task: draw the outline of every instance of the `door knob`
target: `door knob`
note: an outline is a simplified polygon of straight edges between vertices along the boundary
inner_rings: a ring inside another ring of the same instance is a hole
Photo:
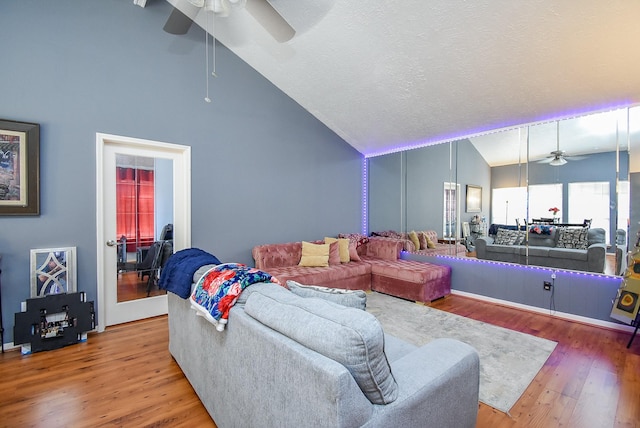
[[[113,240],[108,240],[106,243],[106,245],[112,247],[117,246],[117,242]]]

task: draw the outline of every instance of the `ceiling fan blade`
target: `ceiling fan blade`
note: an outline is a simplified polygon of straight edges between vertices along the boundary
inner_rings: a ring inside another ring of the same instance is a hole
[[[296,32],[282,16],[265,0],[247,0],[245,8],[265,29],[274,39],[280,43],[286,42],[290,40],[295,36]]]
[[[171,34],[178,35],[182,35],[187,33],[193,22],[193,20],[176,8],[173,9],[163,28],[163,30]]]
[[[556,159],[556,157],[548,157],[544,159],[542,159],[537,161],[537,163],[540,163],[545,164],[550,163]]]

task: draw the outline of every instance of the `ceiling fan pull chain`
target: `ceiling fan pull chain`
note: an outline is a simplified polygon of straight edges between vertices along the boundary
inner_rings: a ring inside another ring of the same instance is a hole
[[[212,65],[213,69],[212,73],[211,73],[213,77],[217,77],[216,70],[216,46],[215,27],[215,13],[212,13],[212,34],[211,32],[212,38]]]
[[[205,64],[206,72],[206,95],[204,99],[208,104],[212,101],[209,97],[209,64],[208,51],[209,33],[208,28],[209,30],[209,12],[206,12],[205,19],[205,58],[206,66]]]

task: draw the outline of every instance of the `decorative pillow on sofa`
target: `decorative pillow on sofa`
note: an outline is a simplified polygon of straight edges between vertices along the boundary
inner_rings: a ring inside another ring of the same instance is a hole
[[[499,228],[495,239],[493,244],[502,245],[515,245],[521,243],[525,236],[524,231],[514,230]]]
[[[551,235],[551,231],[552,232],[554,227],[549,225],[543,225],[535,224],[530,227],[529,231],[530,233],[534,233],[540,235]]]
[[[357,233],[352,233],[348,234],[338,234],[338,238],[344,238],[349,239],[350,242],[355,244],[357,248],[358,247],[369,242],[369,238],[365,235],[364,235]]]
[[[559,230],[558,241],[555,247],[562,248],[587,249],[589,245],[587,237],[588,233],[588,228],[560,228]]]
[[[428,241],[426,236],[424,232],[418,232],[417,234],[420,246],[419,249],[422,250],[427,249],[428,247]]]
[[[298,265],[300,266],[315,267],[325,267],[329,265],[330,244],[315,244],[304,241],[302,243],[302,254],[301,259]]]
[[[268,293],[254,292],[248,297],[245,307],[245,313],[263,324],[312,350],[345,366],[367,398],[374,404],[387,404],[393,402],[398,397],[398,386],[392,374],[384,349],[384,333],[378,320],[368,312],[339,305],[319,298],[303,298],[283,289],[271,288]]]
[[[408,237],[413,244],[415,248],[415,250],[420,250],[421,247],[418,235],[415,231],[411,231],[410,233],[409,231]]]
[[[420,234],[422,234],[428,245],[424,248],[431,249],[436,249],[437,235],[438,234],[433,231],[424,231]]]
[[[314,285],[304,285],[292,280],[287,280],[287,286],[290,291],[295,294],[302,297],[315,297],[320,298],[345,306],[365,310],[366,308],[366,293],[361,290],[352,290],[338,289]]]
[[[350,261],[349,252],[349,247],[350,241],[345,238],[337,238],[325,237],[324,242],[329,244],[338,243],[339,249],[339,255],[341,263],[347,263]]]
[[[354,243],[350,242],[349,245],[349,257],[350,261],[361,261],[360,255],[358,253],[357,249],[357,245]]]
[[[340,255],[339,243],[338,242],[334,242],[330,243],[326,242],[329,244],[330,251],[329,249],[329,257],[328,262],[330,266],[333,265],[337,265],[341,264]]]

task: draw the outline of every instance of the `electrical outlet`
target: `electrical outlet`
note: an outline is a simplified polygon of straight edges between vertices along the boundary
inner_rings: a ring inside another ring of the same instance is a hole
[[[552,287],[552,283],[548,281],[544,281],[543,286],[544,290],[549,291],[550,291]]]

